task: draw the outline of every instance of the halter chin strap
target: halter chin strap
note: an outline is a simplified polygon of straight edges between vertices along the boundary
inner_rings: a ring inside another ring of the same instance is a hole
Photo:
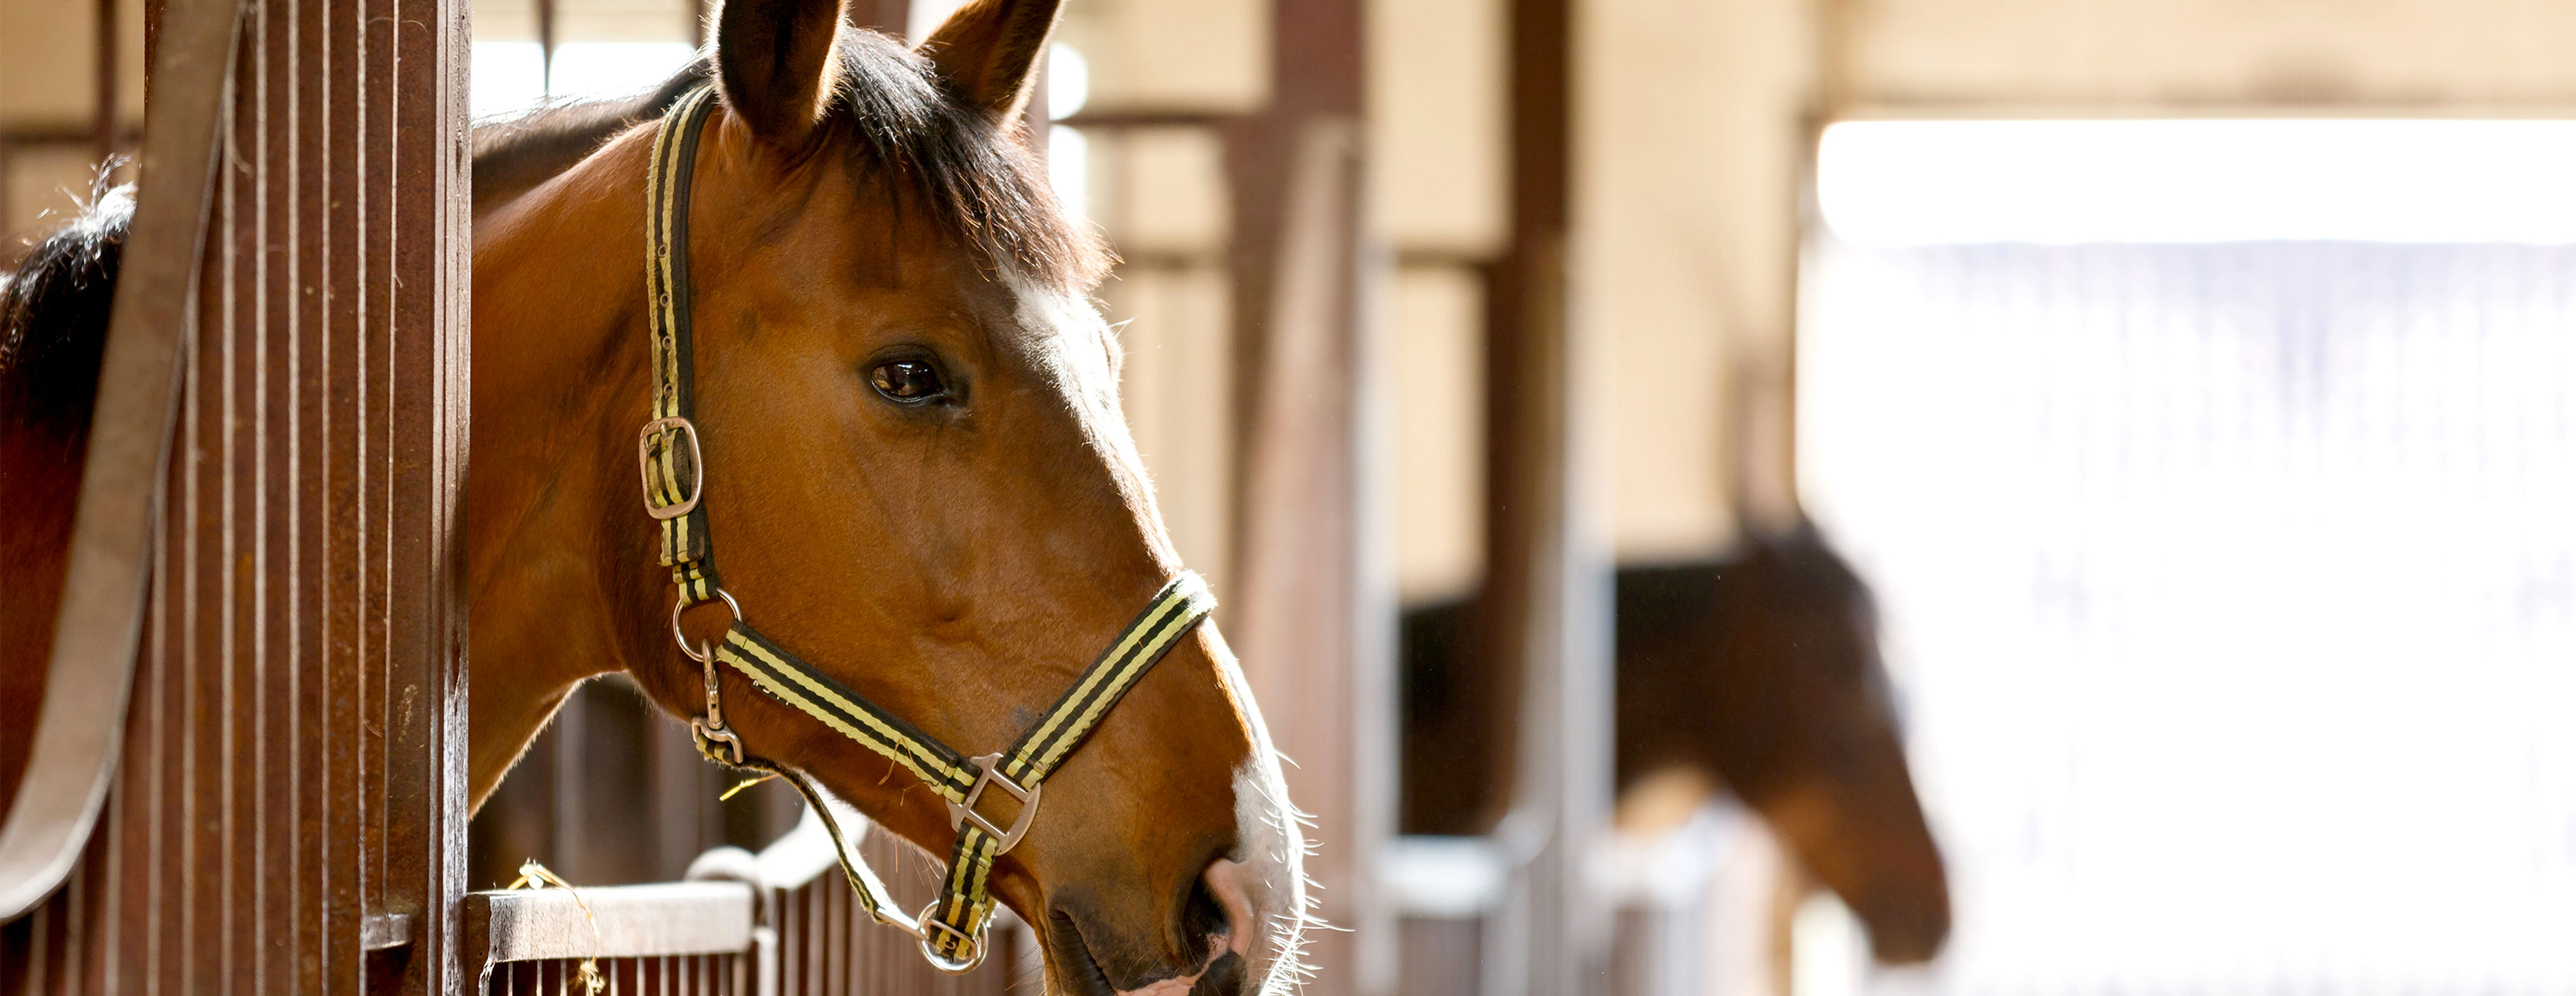
[[[707,712],[691,721],[700,753],[719,763],[776,774],[795,787],[830,831],[843,872],[872,918],[918,937],[932,965],[960,973],[980,963],[995,902],[987,887],[994,860],[1024,839],[1039,809],[1044,781],[1141,677],[1215,607],[1214,599],[1199,576],[1186,571],[1168,583],[1048,711],[1006,751],[968,758],[804,661],[744,621],[740,606],[719,584],[706,519],[702,443],[692,421],[693,381],[686,235],[692,167],[703,123],[716,104],[714,88],[702,85],[677,101],[657,129],[647,181],[647,287],[655,385],[652,416],[638,438],[646,508],[661,529],[661,563],[670,568],[679,595],[672,614],[674,637],[704,672]],[[749,754],[723,717],[717,663],[739,671],[772,696],[902,766],[946,801],[957,836],[937,900],[916,917],[901,914],[879,877],[849,847],[818,787],[806,773]],[[677,626],[684,609],[718,599],[735,616],[720,645],[692,647]],[[1007,826],[994,823],[978,809],[998,790],[1018,803]]]

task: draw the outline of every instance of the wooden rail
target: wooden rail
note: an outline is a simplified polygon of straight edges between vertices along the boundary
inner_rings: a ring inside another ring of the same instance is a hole
[[[1032,949],[1018,923],[1005,915],[993,934],[994,951],[985,966],[961,976],[938,975],[920,955],[912,937],[868,921],[839,874],[831,839],[810,810],[796,828],[757,854],[728,846],[704,852],[690,867],[686,882],[470,893],[465,902],[464,964],[482,994],[580,990],[584,962],[615,993],[799,996],[810,993],[902,993],[912,996],[1000,996],[1025,978]],[[862,834],[859,854],[905,889],[926,896],[933,884],[929,868],[907,844],[882,834]],[[838,814],[845,827],[865,827],[865,818],[843,808]]]
[[[471,893],[466,897],[463,945],[467,969],[476,973],[478,992],[515,992],[523,981],[538,990],[547,978],[578,974],[580,961],[597,960],[593,970],[635,984],[633,991],[688,992],[750,992],[743,959],[706,956],[740,956],[755,949],[755,889],[740,882],[681,882],[645,885]]]

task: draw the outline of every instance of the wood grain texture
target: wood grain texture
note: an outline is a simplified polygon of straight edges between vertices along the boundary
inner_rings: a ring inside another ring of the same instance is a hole
[[[123,757],[104,819],[69,887],[35,915],[6,928],[0,990],[49,993],[448,992],[462,860],[463,614],[453,586],[465,441],[467,186],[463,144],[466,22],[461,0],[277,0],[249,5],[241,33],[207,248],[180,378],[183,396]]]

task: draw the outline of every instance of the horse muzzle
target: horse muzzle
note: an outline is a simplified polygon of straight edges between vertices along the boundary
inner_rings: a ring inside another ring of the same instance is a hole
[[[1264,915],[1254,907],[1254,871],[1244,862],[1221,858],[1208,865],[1173,916],[1188,953],[1185,965],[1159,965],[1114,951],[1105,953],[1111,967],[1103,966],[1104,952],[1094,950],[1091,936],[1101,936],[1104,946],[1117,943],[1094,927],[1088,937],[1082,916],[1062,907],[1050,911],[1045,941],[1067,996],[1245,996],[1272,991],[1255,966],[1276,957],[1264,959]]]

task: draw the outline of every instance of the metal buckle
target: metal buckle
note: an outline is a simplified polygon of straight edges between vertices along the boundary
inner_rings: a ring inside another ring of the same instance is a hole
[[[700,753],[709,760],[736,767],[742,766],[747,756],[738,736],[724,723],[718,678],[713,651],[708,643],[701,641],[697,650],[690,647],[680,626],[681,618],[686,609],[698,604],[683,599],[675,601],[671,621],[673,635],[684,655],[702,664],[707,709],[704,715],[692,717],[690,723],[693,740]],[[741,622],[742,614],[738,601],[719,587],[715,593],[731,610],[735,622]],[[722,745],[724,751],[720,754],[716,745]]]
[[[1003,755],[996,753],[969,759],[981,772],[961,802],[949,802],[952,830],[960,830],[965,822],[970,821],[999,842],[994,855],[1006,854],[1025,836],[1037,811],[1043,785],[1024,788],[997,771]],[[988,785],[999,787],[1019,801],[1022,807],[1008,831],[997,827],[974,810],[982,792]]]
[[[742,767],[745,762],[745,750],[738,737],[718,721],[711,723],[708,717],[696,717],[691,719],[691,730],[696,747],[705,759],[733,767]]]
[[[970,935],[932,916],[939,903],[936,899],[918,915],[916,928],[913,932],[918,938],[925,957],[936,970],[948,974],[961,974],[976,968],[985,958],[986,950],[983,938],[978,935]],[[954,960],[942,956],[933,941],[936,933],[943,933],[958,940],[961,950],[967,953],[961,958]]]
[[[654,419],[643,426],[638,438],[638,454],[646,511],[655,520],[667,520],[688,514],[698,506],[703,492],[704,464],[698,434],[692,422],[684,417],[674,416]],[[670,505],[657,505],[655,498],[658,485],[653,447],[657,437],[674,432],[684,436],[687,442],[692,477],[687,499]]]

